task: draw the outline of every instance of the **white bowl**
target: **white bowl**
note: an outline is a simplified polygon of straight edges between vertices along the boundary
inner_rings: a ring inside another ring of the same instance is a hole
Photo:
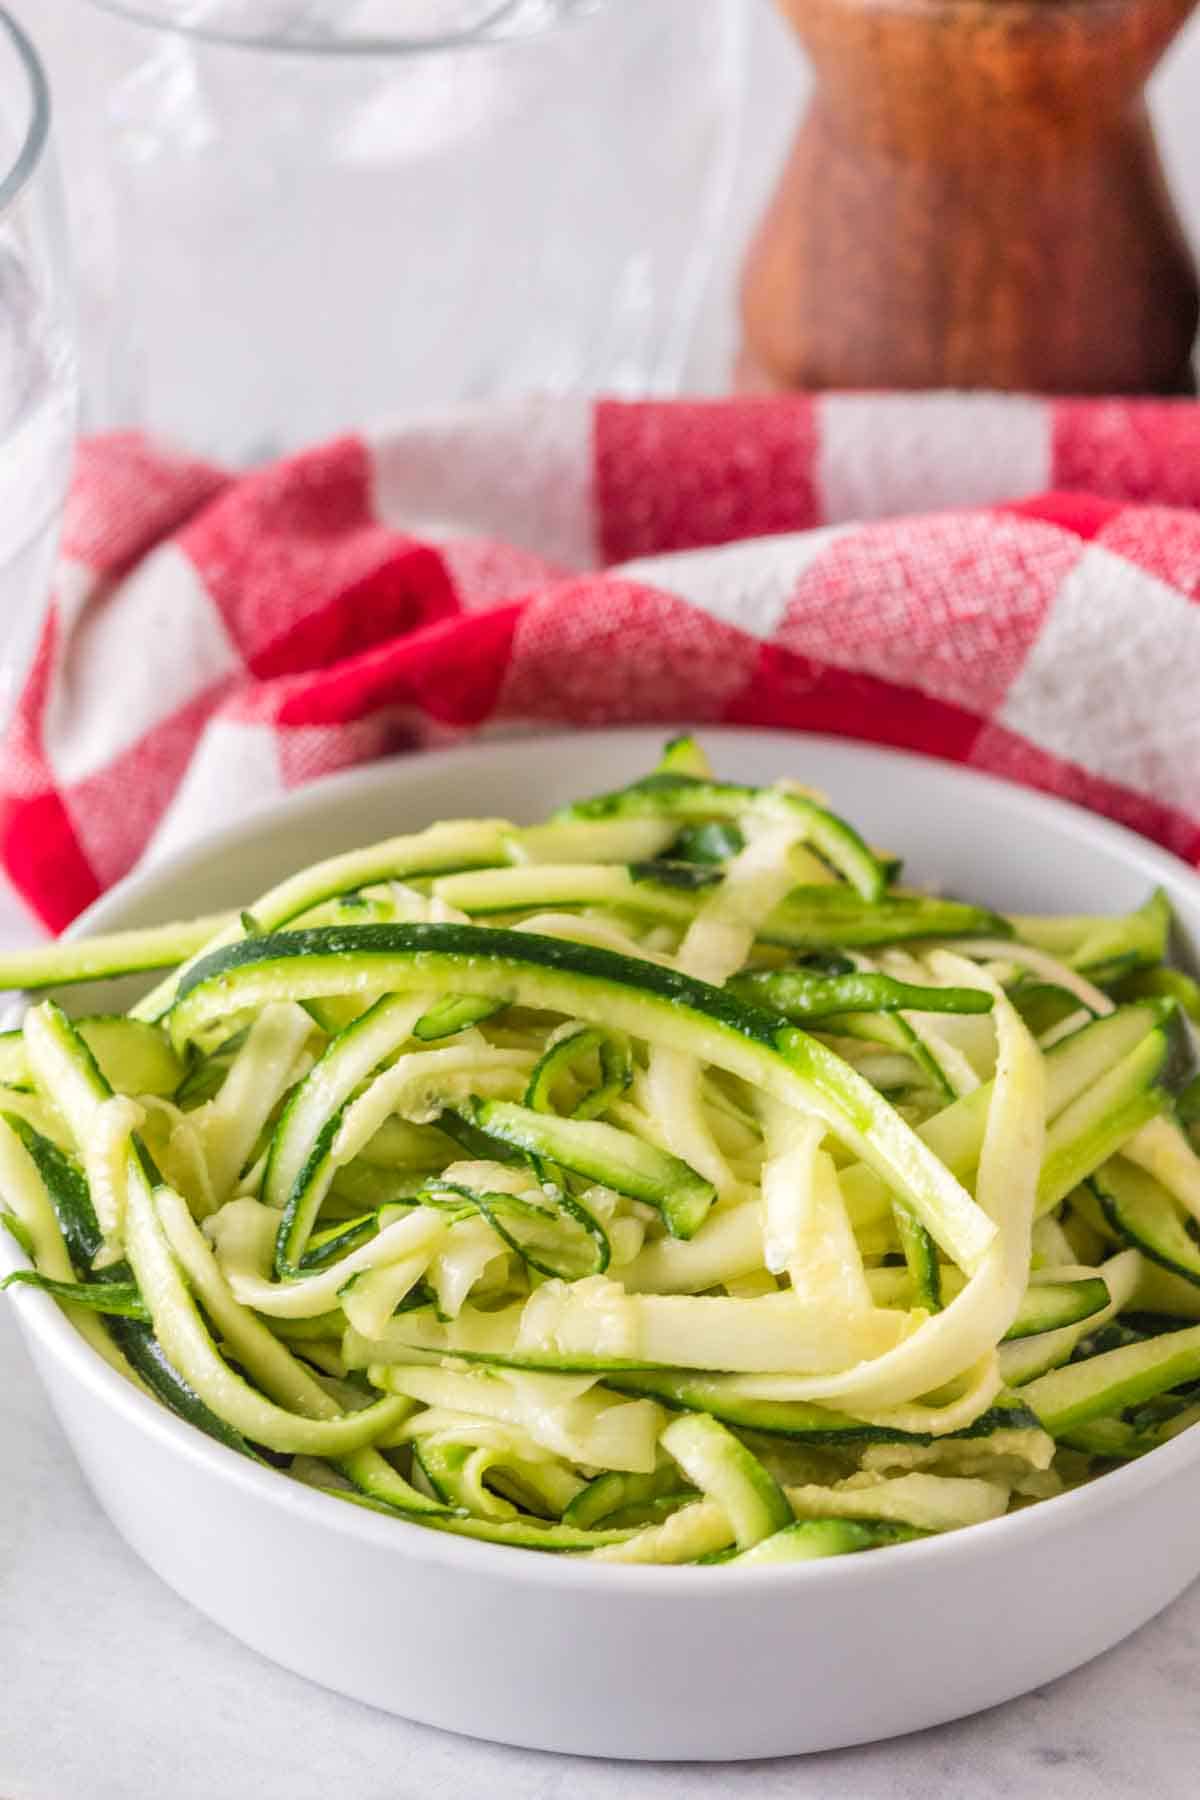
[[[254,1465],[209,1440],[130,1387],[99,1361],[46,1297],[24,1289],[11,1294],[34,1362],[94,1493],[125,1539],[175,1591],[267,1656],[335,1690],[414,1719],[476,1736],[543,1749],[632,1758],[749,1758],[833,1748],[927,1727],[1005,1700],[1064,1673],[1119,1641],[1167,1604],[1200,1572],[1200,1430],[1085,1488],[986,1525],[872,1554],[789,1568],[619,1568],[484,1545],[360,1511]],[[1119,828],[1062,804],[936,761],[821,738],[706,730],[721,771],[748,780],[790,773],[822,787],[872,838],[905,855],[910,874],[1007,908],[1075,911],[1128,909],[1157,881],[1169,890],[1187,944],[1200,939],[1200,880],[1181,863]],[[570,797],[622,782],[651,764],[662,733],[634,731],[504,743],[380,765],[328,780],[117,889],[80,921],[79,931],[107,929],[241,903],[299,864],[441,816],[504,813],[526,821]],[[0,1234],[0,1269],[21,1260]]]

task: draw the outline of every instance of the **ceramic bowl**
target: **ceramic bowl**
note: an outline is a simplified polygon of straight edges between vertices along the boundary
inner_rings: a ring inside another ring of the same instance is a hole
[[[1084,1488],[991,1523],[871,1554],[788,1568],[629,1568],[544,1556],[463,1540],[355,1509],[251,1464],[196,1432],[112,1374],[43,1295],[22,1289],[8,1295],[57,1415],[100,1504],[132,1547],[177,1592],[263,1654],[319,1683],[403,1716],[479,1737],[555,1751],[651,1759],[751,1758],[837,1747],[927,1727],[1005,1700],[1062,1674],[1116,1643],[1168,1603],[1200,1572],[1200,1430]],[[1200,937],[1200,879],[1179,862],[1122,829],[1056,801],[932,760],[815,737],[706,731],[721,772],[746,780],[791,774],[819,786],[876,841],[905,855],[908,875],[1010,909],[1079,911],[1128,909],[1157,881],[1169,890],[1180,924],[1182,957]],[[443,816],[502,813],[527,822],[570,797],[621,783],[653,762],[662,733],[632,731],[506,742],[384,764],[324,781],[118,887],[77,924],[79,933],[128,926],[250,901],[262,888],[302,863]],[[0,1233],[0,1270],[21,1259]]]

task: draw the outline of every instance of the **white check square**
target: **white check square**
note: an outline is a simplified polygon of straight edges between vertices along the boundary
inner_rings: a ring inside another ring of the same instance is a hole
[[[191,562],[172,544],[155,552],[115,589],[97,594],[69,639],[66,654],[53,679],[43,725],[44,751],[59,787],[70,788],[99,773],[155,728],[223,679],[242,672],[242,662],[219,611]]]
[[[1043,748],[1104,777],[1186,811],[1194,811],[1200,788],[1200,605],[1102,546],[1091,545],[1062,585],[998,715],[998,722]]]

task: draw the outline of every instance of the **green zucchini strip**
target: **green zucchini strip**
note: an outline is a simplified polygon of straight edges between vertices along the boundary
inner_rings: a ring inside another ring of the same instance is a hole
[[[1179,1277],[1200,1287],[1200,1242],[1186,1227],[1181,1209],[1168,1191],[1143,1169],[1117,1156],[1099,1167],[1090,1184],[1109,1223],[1126,1243]]]
[[[332,1040],[321,1059],[293,1090],[271,1141],[262,1187],[263,1201],[281,1211],[277,1265],[280,1275],[297,1270],[317,1213],[318,1197],[306,1198],[306,1188],[300,1185],[322,1137],[358,1085],[389,1056],[405,1043],[426,1010],[423,997],[386,995]]]
[[[339,1105],[323,1119],[282,1205],[276,1244],[275,1271],[284,1279],[298,1274],[312,1226],[340,1169],[365,1150],[396,1108],[409,1103],[440,1114],[468,1074],[481,1089],[499,1077],[502,1085],[522,1087],[528,1071],[529,1055],[515,1050],[476,1049],[453,1042],[444,1048],[416,1051],[396,1058],[387,1069],[377,1072],[352,1101]],[[312,1094],[315,1106],[282,1123],[275,1141],[290,1160],[296,1139],[311,1122],[311,1115],[344,1087],[344,1069],[340,1066],[329,1069]],[[270,1160],[264,1180],[265,1198],[270,1205],[278,1193]]]
[[[229,914],[220,914],[193,920],[38,946],[0,957],[0,989],[41,990],[110,979],[122,975],[171,968],[190,957],[229,927]]]
[[[668,817],[683,821],[716,818],[740,818],[748,814],[797,820],[805,837],[866,899],[877,900],[887,884],[884,868],[851,826],[800,791],[783,787],[753,789],[674,771],[661,771],[626,789],[576,804],[558,816],[573,820],[639,816]]]
[[[448,869],[484,867],[505,861],[505,836],[512,829],[503,821],[483,820],[436,824],[421,833],[399,837],[316,864],[285,880],[255,900],[248,911],[227,922],[200,921],[213,927],[202,944],[169,959],[182,964],[176,974],[159,984],[132,1009],[132,1016],[153,1021],[168,1011],[181,981],[202,948],[211,953],[223,945],[245,939],[245,920],[249,916],[262,934],[273,932],[332,898],[381,881],[406,880]]]
[[[827,976],[801,969],[762,970],[741,976],[728,984],[731,992],[751,1003],[801,1025],[844,1013],[895,1012],[902,1009],[959,1014],[989,1013],[992,997],[980,989],[915,985],[884,974],[856,970],[845,975]]]
[[[44,1278],[67,1287],[74,1284],[78,1274],[41,1168],[28,1146],[21,1122],[9,1116],[0,1123],[0,1192],[22,1226],[36,1271]],[[73,1325],[110,1366],[127,1377],[130,1369],[101,1321],[90,1309],[70,1304],[64,1308]]]
[[[232,1295],[205,1240],[180,1197],[162,1189],[155,1198],[155,1209],[168,1243],[193,1292],[221,1336],[260,1389],[286,1410],[329,1425],[342,1420],[340,1409],[316,1379],[278,1338]],[[405,1482],[378,1453],[365,1445],[352,1445],[344,1456],[331,1451],[342,1473],[369,1493],[373,1482],[388,1481],[390,1502],[420,1515],[443,1510]],[[394,1406],[386,1415],[379,1414],[379,1436],[392,1427],[404,1414]]]
[[[902,1193],[949,1256],[968,1271],[979,1267],[996,1230],[954,1178],[864,1080],[816,1040],[740,1005],[719,990],[670,970],[605,951],[532,935],[470,926],[408,925],[300,931],[244,941],[205,958],[186,975],[170,1020],[172,1040],[182,1047],[206,1024],[239,1008],[265,1005],[269,1000],[345,994],[367,983],[390,992],[427,990],[430,984],[508,996],[509,1001],[611,1025],[669,1048],[677,1048],[761,1086],[780,1100],[825,1117],[832,1131]]]
[[[466,1118],[480,1131],[504,1144],[545,1158],[567,1170],[658,1208],[673,1236],[690,1238],[704,1220],[715,1196],[715,1188],[680,1159],[653,1147],[621,1128],[596,1120],[563,1119],[508,1102],[474,1100],[464,1108]]]
[[[798,1520],[729,1559],[740,1566],[770,1565],[807,1561],[878,1548],[890,1544],[911,1540],[924,1534],[911,1527],[885,1524],[879,1521],[862,1522],[843,1518]]]
[[[1126,1308],[1140,1292],[1144,1261],[1137,1251],[1130,1249],[1116,1254],[1098,1267],[1097,1275],[1103,1280],[1108,1297],[1104,1306],[1080,1320],[1004,1342],[998,1352],[1000,1371],[1007,1387],[1019,1390],[1036,1377],[1068,1361],[1084,1337],[1093,1333]]]
[[[173,1096],[184,1076],[184,1065],[159,1027],[119,1015],[96,1015],[75,1020],[75,1026],[114,1091],[130,1095]],[[21,1030],[0,1033],[0,1085],[23,1089],[33,1084]]]
[[[148,1323],[150,1316],[134,1283],[85,1283],[55,1280],[34,1270],[16,1270],[0,1282],[0,1291],[14,1284],[27,1284],[75,1306],[81,1306],[100,1313]]]
[[[716,884],[708,874],[698,885],[663,880],[661,865],[580,865],[493,868],[438,879],[433,885],[439,899],[477,918],[545,908],[606,907],[686,928],[696,916]],[[894,893],[872,904],[850,887],[826,885],[791,888],[757,927],[760,942],[798,950],[869,946],[917,939],[967,937],[1003,929],[1003,922],[982,910],[954,901]]]
[[[1056,1437],[1082,1424],[1117,1412],[1200,1378],[1200,1326],[1168,1331],[1147,1341],[1134,1343],[1070,1363],[1027,1383],[1022,1396],[1039,1416],[1046,1430]]]
[[[698,1414],[674,1419],[661,1435],[662,1445],[677,1463],[686,1479],[727,1512],[739,1550],[745,1550],[791,1524],[793,1513],[782,1490],[763,1465],[731,1431],[709,1416]]]
[[[595,1054],[599,1069],[599,1079],[568,1107],[569,1116],[579,1119],[597,1118],[629,1086],[633,1073],[628,1043],[617,1041],[610,1033],[594,1028],[571,1030],[550,1044],[533,1070],[524,1099],[525,1106],[541,1112],[560,1112],[564,1109],[555,1104],[555,1084],[561,1077],[573,1075],[590,1054]]]
[[[306,1417],[279,1406],[259,1393],[222,1358],[204,1322],[163,1228],[158,1206],[136,1158],[129,1157],[126,1206],[128,1258],[150,1313],[156,1337],[172,1364],[211,1410],[250,1440],[281,1452],[340,1457],[365,1448],[403,1416],[407,1408],[387,1396],[356,1412],[341,1414],[335,1406],[332,1417]],[[172,1207],[179,1197],[173,1195],[168,1202]]]

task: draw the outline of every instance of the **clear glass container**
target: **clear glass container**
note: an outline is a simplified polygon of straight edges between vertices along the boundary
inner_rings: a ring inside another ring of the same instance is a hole
[[[67,167],[81,269],[89,422],[142,426],[224,459],[251,460],[351,425],[534,389],[669,392],[679,384],[698,305],[721,234],[738,129],[744,0],[278,0],[38,0],[38,27],[53,44],[52,69],[63,88]]]
[[[7,13],[0,9],[0,722],[6,719],[44,617],[63,501],[69,476],[75,429],[75,377],[66,246],[60,197],[51,156],[49,96],[44,74],[30,43]]]

